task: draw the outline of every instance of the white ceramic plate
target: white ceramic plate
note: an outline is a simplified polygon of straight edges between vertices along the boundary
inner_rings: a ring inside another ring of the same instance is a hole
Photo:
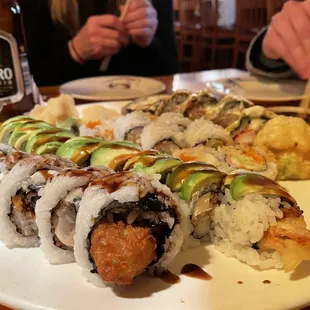
[[[301,100],[304,96],[304,91],[306,83],[302,81],[294,80],[270,80],[253,77],[246,77],[248,78],[232,79],[224,79],[211,82],[207,82],[207,87],[213,91],[225,95],[230,94],[239,96],[244,97],[250,100],[257,101],[271,101],[275,102],[282,101],[288,101]]]
[[[138,98],[153,95],[164,91],[166,88],[165,84],[157,80],[153,79],[131,76],[107,76],[105,77],[96,77],[81,79],[63,84],[60,88],[60,93],[68,94],[77,99],[87,100],[92,101],[125,100]]]
[[[55,309],[60,310],[83,310],[90,309],[94,310],[111,309],[145,310],[149,309],[216,310],[248,309],[255,310],[266,310],[297,309],[310,303],[309,289],[310,285],[310,262],[303,263],[295,272],[286,274],[282,271],[273,270],[267,271],[259,271],[244,264],[235,259],[229,259],[217,251],[211,246],[205,246],[182,253],[178,256],[171,268],[172,273],[179,274],[183,264],[193,263],[201,266],[214,278],[209,282],[182,276],[179,283],[171,285],[159,279],[143,277],[138,278],[133,285],[129,286],[100,289],[93,286],[83,279],[80,268],[75,264],[59,266],[50,266],[39,249],[21,249],[9,250],[0,243],[0,303],[5,304],[18,309],[29,310]],[[305,211],[305,218],[310,224],[310,207],[307,193],[310,187],[310,181],[302,182],[286,182],[282,183],[297,200],[300,205]],[[264,280],[270,280],[271,284],[264,284]],[[237,284],[240,280],[244,284]]]

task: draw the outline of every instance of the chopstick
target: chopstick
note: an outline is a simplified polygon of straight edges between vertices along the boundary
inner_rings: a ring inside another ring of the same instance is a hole
[[[100,71],[104,72],[108,69],[110,62],[112,58],[112,56],[106,56],[102,62],[100,67]],[[124,6],[124,8],[119,19],[121,21],[123,21],[126,16],[127,13],[130,5],[132,1],[133,0],[127,0]]]
[[[310,109],[308,108],[303,107],[287,106],[275,106],[273,107],[268,107],[267,109],[273,112],[278,113],[293,113],[300,114],[297,116],[302,115],[303,117],[301,118],[304,118],[308,115],[306,114],[310,115]]]
[[[305,88],[304,93],[304,97],[300,102],[300,103],[299,107],[301,108],[308,109],[310,105],[310,80],[308,80],[308,81]],[[301,112],[298,116],[302,118],[304,118],[306,117],[305,113]]]

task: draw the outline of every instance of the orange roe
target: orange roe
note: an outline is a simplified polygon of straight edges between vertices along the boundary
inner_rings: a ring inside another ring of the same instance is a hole
[[[180,154],[179,158],[183,161],[185,162],[194,161],[198,158],[195,156],[191,156],[184,153],[183,153],[181,154]]]
[[[97,120],[99,121],[91,121],[86,124],[86,127],[92,129],[94,129],[98,126],[102,125],[101,121]]]

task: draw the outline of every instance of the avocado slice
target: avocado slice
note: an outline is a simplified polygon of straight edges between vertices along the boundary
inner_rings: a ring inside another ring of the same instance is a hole
[[[264,196],[276,196],[280,197],[285,200],[294,205],[298,205],[297,204],[296,200],[283,188],[278,184],[272,180],[265,177],[261,175],[255,174],[239,174],[241,175],[236,175],[233,179],[230,184],[230,189],[232,197],[235,200],[241,199],[243,197],[247,194],[254,193],[258,193]]]
[[[18,121],[14,121],[9,123],[5,125],[2,125],[0,131],[0,141],[3,143],[8,144],[8,142],[12,133],[15,129],[18,126],[22,124],[29,123],[36,123],[41,122],[41,121],[30,119],[25,119]]]
[[[40,148],[40,152],[44,152],[43,148],[41,148],[42,146],[55,141],[62,143],[66,142],[66,141],[74,136],[73,134],[58,128],[49,128],[47,129],[39,130],[35,132],[33,132],[30,136],[26,146],[26,152],[30,154],[37,154],[38,149]],[[48,150],[48,145],[46,146]]]
[[[218,170],[212,165],[206,163],[198,162],[188,162],[180,164],[168,177],[167,180],[167,184],[170,188],[171,190],[176,192],[180,191],[183,183],[184,182],[195,172],[199,171],[203,171],[218,172]]]
[[[21,124],[16,127],[12,133],[8,143],[9,143],[9,145],[19,150],[21,150],[21,149],[17,147],[17,141],[23,137],[25,138],[19,142],[18,146],[22,146],[23,142],[28,140],[31,134],[35,131],[42,129],[49,128],[53,128],[50,124],[43,122],[34,123],[30,122],[30,123]]]
[[[56,127],[59,128],[63,129],[72,133],[75,135],[79,135],[79,127],[78,120],[73,118],[69,118],[65,120],[60,122],[57,122]]]
[[[225,174],[220,172],[221,171],[203,171],[199,172],[194,172],[189,178],[184,181],[181,187],[179,194],[180,198],[184,200],[191,200],[192,196],[196,193],[198,192],[202,192],[213,184],[220,186],[222,181],[223,181]]]
[[[71,160],[80,166],[84,166],[89,160],[92,153],[106,143],[101,139],[95,138],[77,137],[69,140],[65,143],[61,145],[56,154],[61,157],[66,158]]]
[[[132,155],[139,153],[141,149],[138,145],[125,141],[121,141],[117,142],[108,142],[98,149],[92,154],[90,164],[96,166],[105,166],[117,171],[123,166],[127,160],[131,158]]]
[[[26,121],[31,120],[36,120],[33,118],[28,116],[22,115],[21,115],[7,119],[5,122],[4,121],[0,127],[0,130],[5,126],[9,124],[9,123],[18,122]]]
[[[137,172],[142,172],[148,174],[160,174],[164,176],[182,163],[183,162],[179,159],[171,157],[147,156],[144,157],[140,160],[150,159],[148,158],[153,159],[154,157],[155,161],[152,166],[144,166],[143,163],[139,162],[134,166],[133,170]]]

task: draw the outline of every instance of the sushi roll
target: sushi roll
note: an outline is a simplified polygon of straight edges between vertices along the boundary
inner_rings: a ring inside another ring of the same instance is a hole
[[[278,173],[277,165],[273,156],[265,152],[263,148],[257,147],[252,147],[245,145],[224,146],[216,149],[202,145],[200,145],[193,148],[181,150],[173,153],[174,156],[186,162],[191,161],[199,161],[208,163],[213,165],[222,172],[227,174],[245,173],[254,173],[262,175],[274,180]]]
[[[69,139],[74,137],[74,134],[62,129],[58,128],[45,128],[41,130],[35,131],[30,135],[26,145],[25,151],[30,154],[35,154],[39,155],[48,154],[55,154],[61,145]]]
[[[17,151],[11,147],[5,144],[0,144],[0,184],[4,177],[19,161],[28,156],[28,154],[21,152]]]
[[[190,205],[191,221],[194,227],[193,236],[198,239],[202,239],[209,234],[211,226],[211,213],[216,205],[218,195],[221,189],[225,174],[219,171],[213,166],[205,163],[193,162],[187,162],[179,165],[167,178],[167,184],[172,191],[178,193],[179,197],[184,200]]]
[[[233,96],[226,96],[211,110],[211,114],[207,113],[206,118],[210,120],[214,123],[226,128],[239,119],[240,114],[246,109],[252,107],[254,104],[246,99]]]
[[[207,113],[209,113],[209,111],[214,109],[214,108],[218,102],[218,100],[212,93],[207,90],[203,90],[196,93],[191,96],[186,103],[183,115],[191,120],[196,120],[202,118],[206,118]]]
[[[161,182],[165,183],[167,175],[175,168],[183,162],[179,159],[165,154],[161,154],[155,150],[150,150],[148,151],[143,151],[139,153],[132,156],[126,163],[123,168],[123,171],[131,171],[140,172],[153,175],[156,174],[161,174]]]
[[[115,171],[121,171],[128,159],[129,159],[134,155],[142,151],[139,145],[126,141],[116,141],[112,142],[108,142],[104,144],[92,153],[90,160],[90,164],[93,166],[102,166],[107,167]]]
[[[39,121],[27,116],[16,116],[5,121],[0,127],[0,141],[1,143],[8,144],[10,138],[12,133],[16,127],[22,124],[33,123],[41,123],[41,121]]]
[[[183,114],[186,107],[186,103],[192,94],[192,92],[187,90],[179,90],[175,92],[170,96],[171,97],[165,100],[164,106],[162,110],[162,113],[172,112],[177,113]]]
[[[141,135],[143,128],[151,123],[151,120],[148,115],[140,111],[136,111],[121,117],[116,120],[114,124],[114,136],[115,140],[126,140],[137,144],[141,144]]]
[[[216,247],[219,250],[229,257],[234,257],[252,266],[258,267],[262,269],[273,268],[284,269],[286,272],[294,270],[303,260],[310,260],[310,232],[306,227],[306,223],[302,215],[303,211],[299,208],[295,199],[283,188],[275,182],[260,175],[250,174],[228,175],[218,206],[213,210],[212,219],[212,228],[210,234],[212,242]]]
[[[57,156],[68,159],[72,161],[79,166],[86,167],[90,165],[90,159],[93,153],[103,145],[106,143],[106,142],[99,138],[91,137],[75,137],[68,140],[59,147],[56,154]]]
[[[186,146],[184,136],[184,131],[190,123],[190,120],[176,113],[164,113],[157,119],[143,129],[141,136],[141,145],[144,150],[155,149],[163,153],[171,154],[175,151],[180,149]]]
[[[231,135],[235,143],[252,145],[257,134],[265,125],[268,121],[276,116],[276,114],[272,112],[261,106],[254,106],[244,110],[239,117],[239,119],[230,125],[227,130]]]
[[[39,190],[44,187],[47,181],[55,176],[60,171],[65,168],[71,168],[76,167],[72,162],[50,155],[40,156],[35,155],[28,156],[18,162],[4,177],[0,189],[0,239],[8,248],[19,247],[32,247],[37,246],[39,241],[38,234],[38,229],[35,220],[35,211],[36,203],[39,198]]]
[[[81,202],[77,218],[74,250],[77,262],[83,270],[83,274],[89,281],[98,286],[103,286],[107,284],[114,284],[123,285],[132,283],[135,278],[147,270],[152,274],[157,275],[166,270],[179,252],[184,241],[191,232],[191,226],[189,220],[188,207],[173,194],[168,187],[159,183],[156,178],[131,172],[120,172],[92,182],[85,192]]]
[[[94,168],[86,168],[81,170],[71,169],[65,170],[48,182],[43,190],[40,194],[43,195],[38,201],[36,207],[36,223],[38,228],[40,240],[40,246],[46,257],[51,264],[62,264],[74,262],[75,258],[73,250],[74,243],[73,236],[75,232],[75,225],[76,217],[83,194],[90,181],[96,178],[102,178],[107,175],[112,173],[113,171],[107,168],[98,169]]]
[[[162,112],[163,107],[168,96],[169,95],[158,95],[160,96],[155,96],[137,99],[137,100],[131,102],[124,107],[123,107],[122,111],[122,115],[125,115],[130,113],[139,111],[147,114],[155,116],[159,116]]]
[[[200,119],[192,122],[187,128],[184,133],[187,145],[190,148],[202,144],[206,146],[217,148],[217,147],[227,145],[232,145],[233,141],[229,133],[225,131],[225,129],[220,126],[214,124],[210,121],[202,119]]]

